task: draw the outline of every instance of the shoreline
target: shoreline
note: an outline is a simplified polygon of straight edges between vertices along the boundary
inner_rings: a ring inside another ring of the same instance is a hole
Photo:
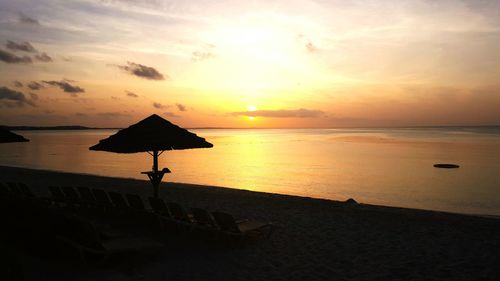
[[[242,189],[230,187],[210,185],[176,182],[162,182],[160,185],[160,191],[165,185],[179,187],[204,188],[211,188],[241,192],[248,192],[265,195],[282,197],[285,199],[290,197],[294,198],[294,197],[306,200],[311,200],[326,201],[334,203],[345,203],[345,201],[336,200],[327,198],[315,197],[290,194],[265,192],[266,191],[255,191],[246,189]],[[92,177],[97,178],[102,178],[102,180],[136,181],[143,184],[148,187],[151,187],[149,180],[143,179],[118,177],[92,174],[88,173],[74,172],[68,172],[56,170],[31,168],[19,166],[8,166],[0,165],[0,175],[4,169],[8,169],[10,168],[44,173],[61,174]],[[500,215],[496,215],[475,213],[462,213],[443,210],[423,209],[391,205],[386,205],[360,202],[356,198],[352,198],[360,205],[377,208],[385,208],[407,210],[411,211],[430,212],[454,215],[458,215],[498,219],[500,220]]]
[[[56,261],[47,260],[15,253],[24,270],[25,280],[39,280],[41,275],[46,280],[207,280],[419,280],[500,280],[500,269],[497,265],[500,255],[500,220],[480,216],[362,204],[353,204],[337,201],[189,184],[165,183],[160,189],[160,198],[181,204],[186,208],[197,207],[212,211],[225,211],[238,218],[273,222],[277,227],[271,238],[254,241],[245,247],[225,248],[197,243],[179,243],[172,237],[166,239],[171,242],[168,247],[156,256],[141,262],[127,261],[125,265],[93,268],[78,266],[62,266]],[[145,201],[152,191],[149,183],[143,180],[116,178],[0,166],[0,182],[13,181],[25,182],[37,196],[49,196],[47,185],[60,185],[96,187],[111,191],[139,194]]]

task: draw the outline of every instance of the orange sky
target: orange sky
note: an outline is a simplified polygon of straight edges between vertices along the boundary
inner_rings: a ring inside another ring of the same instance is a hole
[[[500,3],[471,1],[129,1],[0,1],[0,124],[17,125],[81,125],[103,127],[124,127],[154,113],[184,127],[350,127],[442,125],[500,125],[500,15]]]

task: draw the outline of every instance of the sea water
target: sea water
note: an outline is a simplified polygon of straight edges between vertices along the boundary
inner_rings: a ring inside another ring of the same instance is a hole
[[[214,144],[214,148],[171,151],[165,151],[160,157],[159,166],[168,168],[173,172],[165,176],[165,181],[190,183],[339,200],[353,198],[359,202],[395,206],[466,213],[500,215],[500,127],[455,127],[451,128],[348,129],[197,129],[192,131]],[[13,166],[120,177],[147,179],[139,172],[150,170],[152,165],[152,157],[146,153],[123,154],[89,151],[88,148],[117,130],[87,130],[83,131],[17,131],[32,141],[25,143],[0,144],[0,165]],[[436,163],[454,163],[461,166],[457,169],[439,169],[432,166]]]

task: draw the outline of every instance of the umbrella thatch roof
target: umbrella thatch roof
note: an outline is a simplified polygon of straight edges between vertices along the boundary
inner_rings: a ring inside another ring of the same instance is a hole
[[[90,150],[105,151],[120,153],[130,153],[152,151],[175,150],[197,148],[209,148],[214,146],[202,138],[166,120],[155,114],[153,114],[145,119],[125,129],[120,130],[115,134],[105,139],[99,141],[99,143],[89,148]]]
[[[29,140],[25,138],[24,137],[11,132],[9,130],[0,127],[0,143],[20,142],[28,142]]]

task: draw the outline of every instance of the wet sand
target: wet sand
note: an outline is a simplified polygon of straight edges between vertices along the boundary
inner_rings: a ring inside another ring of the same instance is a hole
[[[214,211],[224,211],[239,217],[273,222],[278,227],[270,238],[257,240],[244,246],[227,247],[183,239],[178,244],[175,237],[168,238],[167,247],[156,255],[139,260],[120,262],[108,266],[90,267],[71,262],[48,259],[13,249],[12,255],[17,259],[26,280],[500,280],[500,219],[362,204],[349,204],[343,202],[186,184],[163,183],[160,189],[160,196],[166,200],[177,202],[187,207],[199,207]],[[145,200],[152,192],[149,182],[130,179],[114,178],[7,167],[0,167],[0,182],[19,181],[28,184],[37,196],[48,196],[47,185],[89,186],[128,193],[140,194]],[[4,247],[10,241],[3,241]]]

